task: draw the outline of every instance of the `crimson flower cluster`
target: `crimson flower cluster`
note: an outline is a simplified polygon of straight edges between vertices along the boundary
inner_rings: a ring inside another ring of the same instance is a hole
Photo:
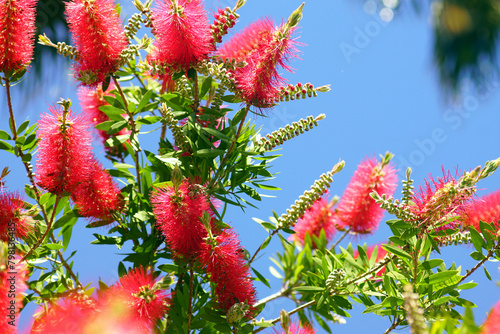
[[[72,38],[76,46],[78,54],[75,66],[75,77],[85,85],[94,86],[103,82],[121,66],[121,54],[128,44],[119,16],[114,3],[112,0],[73,0],[66,3],[66,16]]]
[[[63,330],[74,331],[80,333],[94,333],[98,332],[113,333],[145,334],[151,332],[156,321],[162,318],[171,303],[170,294],[159,286],[160,279],[154,277],[153,271],[139,267],[131,270],[114,285],[104,292],[98,301],[91,297],[81,296],[72,296],[60,299],[58,304],[53,305],[50,309],[40,311],[32,327],[32,333],[58,333]]]
[[[0,72],[4,72],[9,76],[16,71],[26,68],[31,61],[33,52],[35,27],[35,14],[36,0],[0,0]]]
[[[40,139],[37,162],[37,182],[40,187],[54,194],[61,195],[65,192],[71,194],[72,199],[78,207],[81,214],[86,217],[90,217],[109,223],[115,220],[111,213],[122,210],[123,205],[120,190],[107,172],[92,154],[91,145],[92,140],[88,128],[88,123],[83,116],[75,116],[72,111],[64,111],[60,108],[50,107],[50,113],[42,115],[39,124],[38,136]]]
[[[15,238],[20,239],[26,238],[33,228],[33,221],[30,215],[27,214],[28,204],[22,200],[21,195],[17,192],[4,192],[0,194],[0,241],[8,242],[10,240]]]
[[[150,198],[157,221],[157,226],[164,236],[167,243],[175,256],[197,261],[202,269],[203,267],[209,275],[209,279],[216,285],[215,294],[220,308],[227,312],[234,304],[244,302],[251,306],[256,300],[255,291],[250,276],[249,269],[244,258],[243,253],[235,232],[231,228],[220,232],[215,225],[213,212],[208,199],[201,186],[184,179],[180,184],[176,184],[172,186],[158,189]],[[204,213],[208,213],[210,220],[207,225],[202,222]]]

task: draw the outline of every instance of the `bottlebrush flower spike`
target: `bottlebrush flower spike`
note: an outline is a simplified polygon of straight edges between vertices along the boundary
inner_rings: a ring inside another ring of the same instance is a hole
[[[496,191],[471,202],[465,206],[464,212],[460,214],[462,222],[464,226],[474,226],[479,232],[479,222],[482,221],[489,224],[494,222],[497,229],[500,227],[500,190]]]
[[[236,34],[227,42],[222,45],[218,50],[216,54],[219,57],[225,59],[234,59],[239,62],[241,61],[245,61],[249,54],[256,52],[266,46],[273,39],[274,22],[267,18],[262,18],[252,23],[242,31]]]
[[[85,85],[94,86],[103,82],[121,66],[121,54],[128,44],[118,13],[112,0],[73,0],[66,3],[66,16],[70,31],[79,56],[75,68],[75,77]]]
[[[90,168],[89,172],[85,180],[77,186],[70,196],[77,206],[80,214],[85,217],[89,217],[95,220],[100,220],[99,225],[105,225],[114,221],[113,213],[123,210],[123,199],[121,195],[120,190],[110,175],[94,157],[93,160],[87,163]]]
[[[109,117],[98,108],[110,104],[105,101],[104,96],[114,96],[111,92],[114,88],[114,84],[111,83],[107,91],[103,92],[101,83],[96,88],[84,87],[79,87],[78,96],[83,111],[94,126],[103,122],[109,121]],[[96,130],[103,144],[110,138],[122,135],[128,135],[132,132],[125,128],[111,135],[106,132],[108,131]],[[120,157],[124,148],[124,144],[122,147],[118,146],[110,147],[104,146],[109,156]]]
[[[274,333],[277,334],[315,334],[316,332],[309,324],[305,324],[301,326],[299,323],[295,322],[291,322],[285,329],[274,329]]]
[[[26,68],[32,59],[34,44],[35,18],[36,0],[0,0],[0,72],[4,72],[8,77],[16,71]]]
[[[0,319],[0,333],[5,334],[12,334],[17,333],[17,327],[19,316],[19,312],[23,306],[23,294],[27,287],[26,283],[27,277],[26,262],[20,262],[20,257],[15,255],[13,260],[6,261],[1,254],[0,257],[0,308],[2,309],[3,315]],[[5,244],[0,243],[0,252],[4,253]]]
[[[163,317],[168,309],[168,305],[171,303],[170,296],[166,291],[160,289],[158,284],[159,280],[155,278],[153,272],[142,267],[129,270],[129,273],[121,277],[117,285],[112,287],[106,291],[105,305],[109,305],[115,303],[119,303],[125,307],[124,314],[128,315],[148,333],[150,333],[155,322]]]
[[[49,107],[50,114],[42,114],[39,124],[39,128],[37,135],[40,140],[38,147],[38,154],[36,166],[37,170],[36,177],[38,185],[42,188],[52,193],[59,194],[64,191],[72,192],[76,185],[86,180],[89,171],[88,163],[92,158],[92,154],[91,149],[92,139],[88,130],[88,124],[85,118],[81,116],[75,116],[72,111],[65,109],[64,112],[61,108]]]
[[[244,303],[247,305],[253,305],[256,301],[256,293],[249,272],[249,268],[243,256],[242,248],[236,234],[233,230],[225,230],[219,235],[212,239],[202,243],[198,258],[202,268],[206,268],[209,278],[216,286],[214,293],[215,293],[220,308],[228,312],[232,306],[238,303]]]
[[[293,239],[294,240],[303,244],[306,234],[313,236],[319,237],[322,230],[325,231],[327,241],[331,240],[332,237],[335,232],[335,223],[334,214],[331,208],[331,206],[326,199],[320,198],[314,202],[314,203],[304,214],[298,221],[295,226],[294,229],[296,233],[292,235]],[[316,246],[313,240],[313,247]]]
[[[153,51],[148,58],[150,63],[155,67],[170,67],[175,73],[181,70],[186,71],[192,66],[202,60],[207,58],[209,53],[213,51],[212,36],[206,13],[200,1],[198,0],[163,0],[153,11],[152,19],[153,25],[153,33],[155,38]]]
[[[5,192],[0,194],[0,240],[7,242],[10,240],[26,238],[33,228],[33,220],[30,215],[28,215],[26,211],[28,208],[26,203],[22,199],[18,192]]]
[[[470,173],[466,173],[459,179],[452,177],[450,172],[445,172],[443,167],[443,176],[434,180],[431,175],[428,180],[425,180],[425,187],[420,186],[418,191],[412,195],[412,199],[408,204],[408,208],[416,217],[419,224],[435,227],[453,216],[458,216],[467,201],[472,197],[475,192],[475,187],[467,179],[475,179],[476,171]]]
[[[211,212],[209,200],[201,187],[201,186],[187,180],[183,180],[180,182],[174,181],[174,186],[157,189],[151,196],[151,203],[153,207],[153,212],[156,216],[158,229],[162,232],[168,244],[174,255],[182,257],[191,257],[198,252],[204,239],[207,235],[207,231],[200,219],[205,211]]]
[[[500,302],[498,302],[493,308],[490,312],[485,322],[484,323],[480,332],[482,334],[493,334],[500,333]]]
[[[337,227],[341,229],[349,229],[353,233],[371,233],[377,228],[383,215],[383,211],[380,207],[370,195],[373,192],[390,196],[395,192],[397,179],[396,171],[389,162],[394,155],[387,153],[379,164],[375,158],[363,160],[355,172],[340,201],[336,210]]]
[[[96,302],[93,298],[85,296],[76,296],[72,295],[68,297],[60,298],[57,302],[47,309],[42,308],[35,316],[35,320],[31,329],[31,333],[35,334],[52,333],[90,333],[81,329],[84,329],[89,323],[89,321],[95,317],[97,311]]]

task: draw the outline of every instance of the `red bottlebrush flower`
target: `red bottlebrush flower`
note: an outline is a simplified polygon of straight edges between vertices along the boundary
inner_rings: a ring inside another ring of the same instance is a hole
[[[472,201],[472,202],[465,206],[464,212],[461,215],[464,226],[474,226],[479,232],[479,222],[482,221],[489,224],[494,222],[497,229],[500,227],[500,189],[494,192],[480,198],[480,199]]]
[[[320,198],[307,210],[294,226],[295,234],[293,234],[293,240],[297,241],[303,244],[306,234],[313,236],[319,237],[322,230],[325,231],[327,241],[329,241],[335,232],[335,218],[330,205],[326,199]],[[313,247],[316,246],[313,240]]]
[[[14,240],[15,238],[22,239],[26,238],[33,228],[32,223],[33,221],[30,215],[26,215],[27,205],[22,199],[18,192],[10,193],[12,192],[7,192],[0,194],[0,240],[6,242],[10,240]]]
[[[490,312],[485,322],[484,323],[480,332],[482,334],[495,334],[500,333],[500,302],[498,302],[493,308]]]
[[[94,126],[103,122],[109,121],[109,117],[98,108],[109,104],[105,101],[104,96],[115,96],[110,92],[114,89],[114,85],[112,82],[106,92],[102,92],[102,86],[100,83],[96,88],[80,87],[78,95],[83,111]],[[122,135],[128,135],[132,132],[125,128],[111,135],[106,132],[108,131],[97,130],[103,144],[110,138]],[[104,147],[110,156],[116,156],[120,157],[125,148],[121,149],[120,146],[110,147]]]
[[[4,72],[8,75],[16,71],[25,68],[31,62],[32,58],[34,45],[35,17],[36,0],[0,0],[0,72]]]
[[[298,42],[291,37],[296,29],[296,27],[290,28],[285,24],[273,30],[272,37],[266,41],[264,39],[262,45],[249,54],[245,59],[247,65],[236,71],[235,76],[236,85],[243,100],[248,104],[254,105],[259,108],[267,108],[272,106],[280,91],[279,86],[283,84],[285,80],[279,75],[277,66],[280,66],[291,73],[291,69],[287,64],[290,59],[296,56]]]
[[[376,248],[377,250],[376,263],[381,261],[387,254],[387,251],[378,245],[371,245],[373,246],[368,246],[366,252],[368,259],[371,259],[373,253]],[[384,267],[375,274],[380,277],[385,273],[386,268]],[[358,250],[355,250],[353,256],[354,259],[356,259],[360,256]]]
[[[122,23],[112,0],[74,0],[66,3],[66,16],[70,31],[79,56],[75,68],[75,77],[86,85],[94,86],[105,81],[105,79],[118,70],[121,65],[120,55],[127,46],[128,42],[122,27]]]
[[[0,308],[2,311],[3,315],[0,319],[0,333],[5,334],[12,334],[17,333],[17,319],[19,319],[19,312],[23,304],[23,293],[27,288],[26,282],[27,278],[26,262],[20,262],[20,257],[16,255],[9,255],[9,261],[6,263],[0,263]],[[0,242],[0,252],[2,247]]]
[[[163,317],[168,309],[168,305],[171,303],[170,296],[166,291],[160,289],[157,285],[158,279],[154,279],[154,274],[151,270],[147,270],[142,267],[130,270],[128,274],[120,278],[118,285],[112,287],[107,291],[105,304],[109,305],[115,303],[119,303],[125,307],[124,314],[134,319],[136,324],[140,324],[146,333],[150,333],[155,322]]]
[[[88,172],[88,163],[92,158],[91,145],[92,139],[88,130],[88,122],[81,116],[74,116],[72,112],[64,113],[61,108],[55,108],[53,107],[48,109],[52,114],[43,114],[39,122],[38,138],[42,141],[38,144],[37,171],[36,176],[38,185],[49,192],[59,194],[64,191],[72,192],[77,185],[87,179]]]
[[[337,224],[339,228],[345,229],[349,228],[353,233],[371,233],[377,228],[383,215],[383,211],[370,195],[374,190],[380,195],[384,194],[391,196],[394,192],[397,186],[397,178],[396,171],[389,162],[382,167],[375,158],[363,160],[355,172],[341,199],[336,211]]]
[[[287,330],[283,329],[274,329],[275,334],[315,334],[316,332],[312,327],[310,324],[305,324],[301,326],[299,323],[295,322],[291,322],[288,327]]]
[[[204,238],[207,236],[207,231],[200,219],[205,211],[211,213],[210,207],[210,203],[206,195],[197,191],[197,185],[184,179],[177,189],[173,187],[168,187],[157,189],[151,196],[151,201],[157,221],[157,227],[163,234],[169,247],[176,256],[181,256],[190,257],[196,254],[199,250]]]
[[[35,320],[31,329],[31,333],[86,333],[85,328],[91,319],[93,319],[97,311],[96,306],[96,302],[93,298],[85,296],[80,296],[76,297],[72,296],[68,297],[60,298],[57,303],[53,305],[47,310],[43,308],[35,316]]]
[[[174,72],[181,70],[187,71],[192,66],[202,60],[207,58],[209,53],[213,51],[212,37],[207,16],[199,0],[164,0],[154,9],[152,14],[153,32],[155,36],[154,49],[149,58],[150,63],[165,67],[171,67]]]
[[[233,230],[226,230],[216,237],[213,244],[203,242],[200,250],[198,259],[202,267],[205,268],[211,281],[216,284],[215,293],[220,308],[227,312],[235,303],[245,303],[250,306],[254,304],[256,300],[256,293],[250,277],[249,268],[243,256],[243,252],[236,234]]]
[[[114,221],[112,213],[123,209],[123,199],[121,195],[120,190],[110,175],[95,158],[90,164],[90,171],[85,180],[77,186],[71,195],[73,200],[77,206],[80,214],[85,217],[90,217],[97,220],[100,220],[102,225],[108,224]]]
[[[273,22],[267,18],[263,18],[252,23],[242,31],[236,34],[227,42],[222,45],[217,51],[217,56],[223,58],[234,59],[237,61],[245,61],[248,55],[253,52],[261,49],[270,43],[273,37]]]
[[[425,187],[420,186],[418,191],[412,197],[412,201],[409,205],[408,208],[417,218],[421,224],[436,226],[446,218],[452,218],[451,215],[457,216],[464,207],[465,203],[471,198],[475,191],[475,188],[460,188],[456,179],[452,177],[450,172],[445,172],[443,168],[443,176],[435,180],[430,175],[429,180],[425,180]]]

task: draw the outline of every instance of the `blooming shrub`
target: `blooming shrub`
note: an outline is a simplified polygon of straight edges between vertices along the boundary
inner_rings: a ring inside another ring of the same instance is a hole
[[[398,180],[391,153],[362,160],[342,196],[326,199],[333,177],[345,167],[342,160],[322,175],[281,216],[274,211],[268,220],[253,218],[268,234],[256,250],[247,250],[226,214],[228,207],[256,206],[262,199],[260,190],[277,190],[270,183],[274,177],[269,168],[278,147],[316,127],[327,115],[310,116],[263,135],[248,114],[263,115],[281,102],[310,98],[329,91],[329,86],[316,87],[310,83],[287,83],[281,71],[291,71],[289,62],[298,56],[296,36],[304,4],[279,25],[269,18],[260,19],[222,43],[223,36],[238,25],[238,11],[246,2],[238,0],[234,8],[219,9],[211,16],[200,0],[133,1],[137,11],[123,27],[115,3],[110,0],[74,0],[66,3],[66,14],[74,46],[53,42],[46,36],[39,36],[39,42],[72,59],[83,111],[78,113],[70,100],[62,99],[46,113],[44,109],[36,125],[26,121],[18,125],[10,91],[30,64],[34,38],[34,2],[21,0],[0,0],[0,69],[7,98],[10,132],[1,130],[0,153],[15,155],[27,171],[27,184],[23,192],[8,190],[2,179],[9,173],[5,168],[0,176],[0,307],[8,313],[0,321],[0,333],[15,333],[23,303],[40,305],[31,327],[31,333],[256,333],[271,327],[269,333],[315,333],[314,325],[326,328],[345,321],[355,301],[369,312],[391,319],[387,332],[410,325],[412,333],[438,332],[443,328],[472,333],[479,332],[467,308],[463,317],[458,311],[471,305],[459,293],[476,285],[469,279],[487,260],[500,259],[498,191],[481,199],[475,197],[478,182],[494,173],[500,164],[500,158],[454,176],[447,172],[437,179],[430,178],[415,192],[410,168],[406,171],[401,199],[393,199]],[[109,286],[100,281],[97,288],[81,280],[67,251],[74,225],[83,221],[95,232],[94,245],[130,246],[131,251],[119,261],[116,282]],[[270,285],[268,278],[254,268],[270,241],[280,238],[283,249],[274,256],[271,273],[283,280],[281,290],[268,296],[259,296],[256,284]],[[440,249],[458,243],[473,243],[475,265],[463,272],[454,264],[448,266],[440,258]],[[386,212],[394,217],[386,222],[392,233],[388,242],[372,247],[350,244],[345,248],[338,245],[349,234],[357,240],[376,231]],[[278,298],[289,298],[295,305],[275,318],[261,318],[264,307]],[[92,152],[92,138],[97,135],[105,147],[105,158]],[[482,330],[493,334],[498,314],[496,306]],[[152,149],[140,143],[146,131],[155,136],[158,145]],[[142,24],[148,33],[142,40],[135,37]],[[104,169],[103,159],[111,168]]]

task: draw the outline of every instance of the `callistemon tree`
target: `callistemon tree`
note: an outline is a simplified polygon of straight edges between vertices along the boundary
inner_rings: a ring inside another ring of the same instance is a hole
[[[34,42],[34,0],[0,0],[0,68],[9,114],[9,130],[0,130],[0,148],[4,155],[15,155],[28,173],[24,190],[12,190],[2,181],[9,171],[7,166],[0,176],[0,333],[16,333],[21,309],[28,304],[38,304],[30,333],[259,333],[314,333],[316,327],[329,330],[347,318],[354,302],[365,306],[365,312],[387,317],[392,323],[386,332],[409,326],[412,333],[438,333],[442,331],[466,333],[498,333],[499,305],[494,309],[483,327],[474,324],[469,309],[461,316],[458,307],[474,305],[461,297],[460,291],[476,287],[470,278],[487,260],[500,259],[500,196],[498,191],[481,198],[475,195],[477,184],[498,169],[500,158],[468,170],[430,178],[415,190],[410,169],[400,172],[404,175],[401,199],[394,198],[399,179],[390,152],[361,161],[343,194],[333,196],[329,185],[344,166],[343,160],[324,173],[283,214],[273,212],[268,220],[240,218],[265,229],[267,236],[256,249],[245,249],[235,226],[226,215],[228,207],[258,206],[261,190],[274,190],[269,164],[277,155],[279,147],[319,125],[325,114],[308,116],[267,134],[259,132],[258,115],[271,114],[275,105],[310,98],[329,91],[328,85],[317,87],[310,83],[288,83],[283,76],[300,50],[297,32],[304,4],[279,24],[264,17],[244,28],[238,27],[239,10],[246,2],[239,0],[234,7],[209,13],[201,0],[133,1],[138,11],[124,25],[113,0],[72,0],[64,3],[73,45],[52,42],[45,34],[37,40],[70,58],[81,106],[69,100],[51,101],[36,123],[17,123],[10,91],[30,66]],[[118,280],[111,285],[81,281],[67,250],[75,224],[84,224],[95,232],[94,248],[109,244],[132,249],[117,265]],[[473,243],[471,256],[477,263],[469,269],[446,264],[440,257],[440,249],[459,243]],[[270,286],[265,274],[253,268],[273,238],[282,241],[283,250],[274,255],[271,273],[284,281],[281,287]],[[375,233],[385,214],[393,215],[386,223],[392,232],[387,241],[376,245],[361,245],[362,236]],[[263,319],[262,310],[278,298],[288,298],[296,305]],[[256,281],[278,291],[266,297],[256,292]],[[95,156],[92,139],[97,137],[105,147],[105,156]],[[153,147],[142,145],[145,134],[157,138]],[[345,236],[352,236],[347,248],[338,247]],[[135,36],[139,30],[147,32],[141,40]],[[235,28],[231,38],[223,37]],[[140,131],[147,126],[155,131]]]

